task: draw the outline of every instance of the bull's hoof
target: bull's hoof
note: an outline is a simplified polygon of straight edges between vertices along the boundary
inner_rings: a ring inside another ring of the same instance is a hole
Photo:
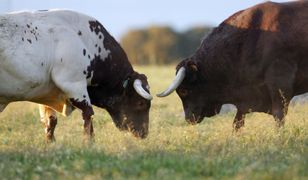
[[[233,126],[233,133],[238,133],[239,132],[243,129],[244,125],[245,124],[234,123]]]
[[[55,136],[51,135],[53,136],[47,135],[46,138],[46,143],[55,143],[56,141]]]
[[[83,143],[86,145],[90,146],[94,144],[95,142],[95,140],[94,135],[85,135],[84,138]]]
[[[276,126],[277,128],[281,128],[284,127],[285,121],[283,120],[276,120]]]

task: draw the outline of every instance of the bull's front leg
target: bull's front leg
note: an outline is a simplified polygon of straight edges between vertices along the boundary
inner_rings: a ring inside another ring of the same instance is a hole
[[[54,131],[56,127],[57,123],[57,120],[56,111],[49,107],[44,105],[39,105],[40,117],[42,122],[44,123],[45,127],[46,142],[54,142],[55,140]]]
[[[74,98],[70,99],[72,105],[76,107],[82,111],[82,115],[84,123],[84,133],[86,137],[86,140],[90,140],[93,141],[94,139],[94,133],[92,121],[92,115],[94,115],[94,112],[92,107],[90,103],[85,100],[79,101],[77,100],[79,99],[72,99]]]
[[[283,91],[280,89],[279,89],[275,91],[272,91],[272,114],[276,122],[277,127],[283,127],[285,123],[285,116],[286,116],[288,111],[288,107],[290,100],[291,99],[287,90]]]
[[[240,110],[238,110],[234,119],[233,123],[233,127],[236,132],[242,127],[244,126],[245,122],[244,123],[245,119],[245,114]]]
[[[59,89],[62,90],[71,104],[82,111],[82,115],[84,122],[84,132],[87,141],[94,140],[94,134],[92,122],[91,118],[94,113],[90,99],[87,89],[87,83],[86,74],[82,73],[84,72],[82,65],[80,67],[78,63],[73,63],[74,67],[68,69],[61,66],[56,67],[53,69],[52,76],[54,82]],[[85,59],[72,59],[71,62],[83,62]],[[77,68],[80,71],[76,71]],[[67,57],[70,58],[72,57]]]
[[[272,114],[276,122],[277,127],[283,127],[285,123],[285,117],[287,113],[288,108],[288,104],[285,104],[279,101],[275,101],[277,102],[273,102],[272,107]]]
[[[289,63],[294,59],[287,59],[294,56],[287,55],[282,57],[275,57],[271,58],[276,60],[272,64],[268,69],[265,76],[265,81],[268,87],[272,103],[272,107],[271,112],[277,123],[278,128],[284,125],[289,103],[294,94],[293,89],[298,68],[297,63]]]

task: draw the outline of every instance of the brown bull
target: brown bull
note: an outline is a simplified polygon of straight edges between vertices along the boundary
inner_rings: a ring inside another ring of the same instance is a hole
[[[166,91],[157,96],[162,97],[167,96],[175,90],[182,101],[185,112],[185,117],[188,122],[194,124],[202,121],[204,117],[209,117],[215,115],[220,109],[223,104],[234,104],[238,110],[234,122],[235,129],[238,129],[244,125],[245,114],[252,112],[265,112],[273,115],[279,126],[283,125],[288,106],[292,97],[303,93],[308,92],[308,1],[296,1],[298,2],[280,3],[266,2],[236,13],[224,21],[216,28],[203,40],[201,45],[193,55],[179,63],[177,67],[177,74],[175,80]]]

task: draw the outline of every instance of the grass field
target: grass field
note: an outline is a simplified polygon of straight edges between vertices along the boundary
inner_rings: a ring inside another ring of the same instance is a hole
[[[96,108],[94,117],[95,139],[95,145],[88,147],[83,144],[82,122],[80,113],[76,110],[71,117],[59,117],[56,135],[57,142],[53,144],[45,144],[43,124],[39,120],[38,108],[35,104],[23,102],[10,104],[0,116],[0,179],[150,179],[229,179],[308,179],[308,105],[291,107],[284,128],[277,130],[273,119],[270,115],[259,113],[253,113],[248,115],[245,128],[235,135],[232,131],[232,124],[234,112],[206,119],[200,124],[193,126],[187,124],[184,120],[182,106],[176,95],[172,95],[164,99],[154,98],[150,114],[150,133],[147,139],[143,140],[136,139],[129,133],[119,132],[113,124],[111,119],[105,111]],[[164,89],[172,80],[174,76],[174,66],[167,67],[136,67],[138,71],[145,72],[149,78],[153,95]]]

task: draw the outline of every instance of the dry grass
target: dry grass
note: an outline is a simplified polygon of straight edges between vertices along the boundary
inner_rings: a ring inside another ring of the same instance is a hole
[[[116,129],[107,113],[103,110],[95,109],[94,126],[95,126],[96,142],[91,148],[83,144],[82,125],[80,113],[76,110],[71,117],[59,117],[56,133],[57,142],[53,144],[45,144],[43,126],[39,121],[38,110],[35,104],[22,102],[10,104],[0,116],[0,179],[92,179],[104,178],[121,179],[183,179],[192,178],[196,179],[211,178],[227,179],[231,178],[242,179],[303,179],[308,178],[308,119],[306,115],[308,111],[308,106],[301,106],[290,108],[285,127],[277,131],[273,118],[267,114],[255,113],[248,115],[245,128],[239,133],[235,134],[232,131],[233,112],[205,120],[200,124],[193,126],[187,124],[184,120],[182,106],[176,95],[172,95],[164,99],[154,98],[150,115],[150,134],[146,140],[135,139],[131,134],[120,132]],[[137,67],[138,71],[146,73],[149,78],[152,94],[160,92],[171,82],[174,76],[174,66],[167,67]]]

